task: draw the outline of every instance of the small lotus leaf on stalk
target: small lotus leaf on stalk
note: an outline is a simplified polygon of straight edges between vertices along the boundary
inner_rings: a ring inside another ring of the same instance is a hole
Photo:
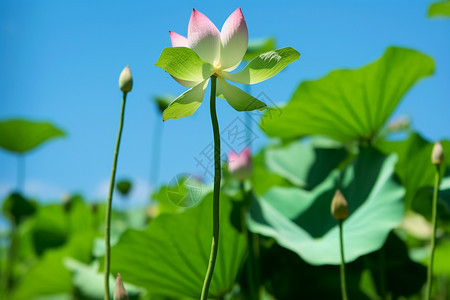
[[[132,90],[133,82],[130,69],[128,65],[123,69],[120,75],[119,80],[119,87],[122,91],[123,95],[120,120],[118,134],[115,149],[112,169],[109,190],[106,210],[105,233],[105,260],[104,283],[104,294],[105,300],[109,300],[109,283],[110,261],[110,237],[111,233],[110,230],[112,207],[112,200],[115,183],[116,170],[121,139],[123,127],[125,111],[126,98],[128,93]]]
[[[25,174],[25,168],[24,159],[25,153],[30,152],[49,140],[65,136],[65,132],[49,122],[38,122],[21,119],[13,119],[9,120],[0,121],[0,147],[6,150],[14,153],[18,155],[17,188],[19,191],[23,189]]]
[[[428,13],[428,17],[431,18],[438,18],[436,17],[449,18],[450,16],[450,0],[443,0],[445,1],[440,1],[432,3],[429,7]]]
[[[348,299],[347,295],[345,271],[345,259],[344,255],[343,232],[343,221],[348,218],[349,212],[348,208],[348,204],[341,191],[340,190],[336,190],[335,194],[332,200],[331,207],[331,213],[334,219],[338,220],[339,224],[339,232],[340,246],[341,260],[340,271],[341,287],[342,299],[346,300]]]
[[[237,111],[243,111],[262,110],[266,109],[266,104],[225,81],[227,80],[244,84],[254,84],[270,78],[278,73],[288,65],[299,58],[300,54],[294,49],[289,47],[266,52],[256,57],[243,69],[236,73],[230,73],[239,66],[246,52],[248,45],[248,29],[242,12],[239,7],[226,20],[221,31],[203,14],[193,8],[189,23],[187,38],[170,30],[170,36],[173,47],[164,49],[155,65],[166,71],[180,84],[190,89],[179,96],[163,111],[163,120],[176,119],[192,115],[201,104],[207,85],[211,79],[210,111],[214,137],[214,157],[215,163],[213,209],[213,234],[209,264],[207,270],[202,290],[201,299],[207,298],[217,256],[219,232],[219,201],[221,177],[220,146],[220,134],[216,111],[216,96],[223,98]]]
[[[433,229],[431,239],[431,250],[429,264],[428,266],[427,279],[426,298],[427,300],[431,299],[432,288],[432,284],[433,268],[436,243],[437,216],[437,204],[438,194],[440,183],[440,168],[444,163],[444,150],[440,142],[435,142],[431,155],[431,163],[436,167],[432,206],[432,227]]]
[[[132,182],[131,181],[126,179],[123,179],[118,182],[117,181],[116,187],[117,191],[124,197],[126,197],[130,192],[133,186]]]

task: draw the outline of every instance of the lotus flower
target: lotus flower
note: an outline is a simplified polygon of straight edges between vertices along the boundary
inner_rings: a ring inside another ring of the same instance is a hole
[[[163,113],[163,120],[175,119],[192,115],[200,105],[203,99],[205,90],[211,77],[214,76],[218,78],[216,95],[225,99],[236,111],[249,111],[257,109],[262,110],[267,107],[264,103],[227,82],[227,80],[243,84],[254,84],[265,80],[277,74],[289,64],[299,58],[300,54],[294,49],[289,47],[271,51],[261,54],[248,63],[247,67],[236,73],[229,73],[239,66],[246,52],[248,44],[248,35],[247,26],[240,7],[231,14],[225,22],[221,31],[202,13],[194,9],[189,22],[187,38],[170,30],[170,36],[173,47],[164,49],[156,65],[169,73],[177,82],[190,89],[175,99]]]
[[[231,150],[228,157],[228,170],[234,177],[240,181],[250,178],[253,168],[251,157],[251,152],[249,147],[246,147],[242,152],[238,154]]]

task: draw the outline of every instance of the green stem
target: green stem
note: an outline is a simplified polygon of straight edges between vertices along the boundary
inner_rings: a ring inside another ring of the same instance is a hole
[[[110,228],[111,222],[112,200],[115,183],[116,170],[119,150],[124,121],[125,107],[127,93],[123,92],[123,98],[121,112],[120,122],[116,145],[114,155],[111,177],[110,182],[108,199],[107,204],[106,218],[105,227],[105,263],[104,284],[104,288],[105,292],[104,299],[109,300],[109,284],[110,262]]]
[[[220,134],[216,111],[216,76],[212,75],[211,79],[210,111],[214,137],[214,162],[215,167],[214,172],[213,210],[213,232],[210,256],[206,274],[201,295],[201,300],[207,300],[209,289],[213,274],[219,245],[219,201],[220,193],[221,173],[220,150]]]
[[[246,225],[245,214],[248,209],[248,205],[242,205],[241,210],[241,222],[242,232],[244,236],[247,243],[248,259],[246,264],[247,270],[248,290],[249,300],[259,299],[258,294],[258,288],[259,286],[256,279],[255,254],[254,252],[253,237],[252,233],[248,231],[248,229]],[[246,192],[244,186],[244,182],[240,182],[240,189],[243,196],[242,202],[247,202],[246,199],[250,196]]]
[[[155,124],[154,130],[153,145],[153,154],[151,167],[150,182],[153,189],[156,189],[158,185],[158,181],[160,165],[160,156],[162,145],[161,140],[162,142],[162,134],[163,128],[161,125],[161,120],[159,119],[155,119],[156,123]]]
[[[348,300],[346,287],[345,270],[345,263],[344,252],[343,233],[343,221],[339,219],[339,228],[340,248],[341,259],[340,272],[341,285],[342,299],[344,300]]]
[[[25,159],[24,154],[20,154],[18,155],[18,159],[17,182],[17,188],[18,192],[23,193],[24,193],[25,172]]]
[[[433,230],[431,238],[431,250],[427,276],[427,283],[426,298],[427,300],[431,299],[432,287],[432,279],[433,271],[434,257],[436,242],[437,217],[437,201],[439,188],[440,178],[440,169],[438,164],[436,170],[434,186],[432,205],[432,222]]]
[[[251,143],[252,125],[252,119],[250,113],[252,113],[248,111],[246,112],[245,113],[245,123],[247,127],[246,130],[246,140],[247,146],[251,148]],[[251,94],[251,85],[244,85],[244,87],[245,91],[249,94]]]

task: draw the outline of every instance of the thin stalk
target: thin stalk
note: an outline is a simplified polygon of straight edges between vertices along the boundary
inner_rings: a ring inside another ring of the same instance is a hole
[[[17,175],[17,191],[21,193],[25,192],[24,191],[25,175],[25,159],[24,154],[19,154],[18,156]]]
[[[160,157],[162,145],[161,140],[162,142],[162,134],[163,128],[161,125],[161,120],[157,118],[156,117],[155,122],[153,142],[153,152],[151,168],[150,177],[150,181],[151,185],[155,190],[158,185],[159,173],[160,165],[159,160],[160,162]]]
[[[115,183],[116,170],[121,139],[122,132],[123,128],[125,109],[126,99],[127,93],[123,92],[123,97],[119,129],[116,144],[110,182],[108,199],[107,204],[106,218],[105,227],[105,263],[104,284],[104,288],[105,292],[104,299],[109,300],[109,284],[110,262],[110,228],[111,222],[112,200]]]
[[[245,123],[247,127],[246,130],[246,140],[247,146],[251,148],[251,142],[252,128],[252,124],[253,122],[250,113],[252,112],[247,112],[249,111],[245,112]],[[244,85],[245,92],[246,92],[249,94],[251,94],[251,86],[249,85]]]
[[[432,287],[432,281],[433,269],[434,259],[436,240],[437,218],[437,201],[439,188],[440,178],[440,169],[438,164],[436,168],[434,187],[432,205],[432,222],[433,230],[431,238],[431,250],[427,276],[427,283],[426,298],[427,300],[431,299]]]
[[[221,173],[220,150],[220,134],[216,110],[216,76],[212,75],[211,80],[210,110],[214,139],[214,163],[215,167],[214,172],[214,180],[213,203],[213,232],[210,256],[209,262],[201,294],[201,300],[207,300],[209,289],[213,274],[216,261],[219,243],[219,201],[220,193]]]
[[[341,285],[342,299],[344,300],[348,300],[346,287],[345,268],[344,247],[343,238],[343,220],[339,220],[339,228],[340,248],[341,259],[340,272]]]
[[[245,214],[248,207],[246,204],[241,207],[241,225],[243,234],[247,243],[248,259],[246,264],[247,270],[248,290],[249,300],[259,299],[258,294],[258,289],[259,285],[256,278],[255,254],[254,252],[253,237],[252,233],[248,231],[246,224],[245,218]],[[243,196],[243,200],[245,203],[248,196],[245,190],[243,181],[240,184],[240,189]]]

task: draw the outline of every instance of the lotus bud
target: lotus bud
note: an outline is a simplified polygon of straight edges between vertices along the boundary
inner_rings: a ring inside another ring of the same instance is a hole
[[[340,190],[336,190],[336,191],[331,204],[331,213],[334,219],[341,221],[346,219],[349,215],[348,206],[347,202],[344,197]]]
[[[123,70],[120,75],[119,80],[119,86],[121,90],[125,93],[127,93],[131,91],[132,90],[133,82],[130,69],[128,65],[123,69]]]
[[[233,151],[230,151],[228,157],[228,170],[234,177],[240,181],[244,181],[246,179],[250,178],[253,168],[251,157],[251,152],[249,147],[246,147],[241,153],[237,154]]]
[[[439,166],[443,164],[444,160],[444,153],[442,145],[438,142],[435,142],[432,152],[431,159],[433,165]]]
[[[129,300],[129,298],[125,289],[119,273],[117,275],[116,281],[116,285],[114,293],[114,300]]]

